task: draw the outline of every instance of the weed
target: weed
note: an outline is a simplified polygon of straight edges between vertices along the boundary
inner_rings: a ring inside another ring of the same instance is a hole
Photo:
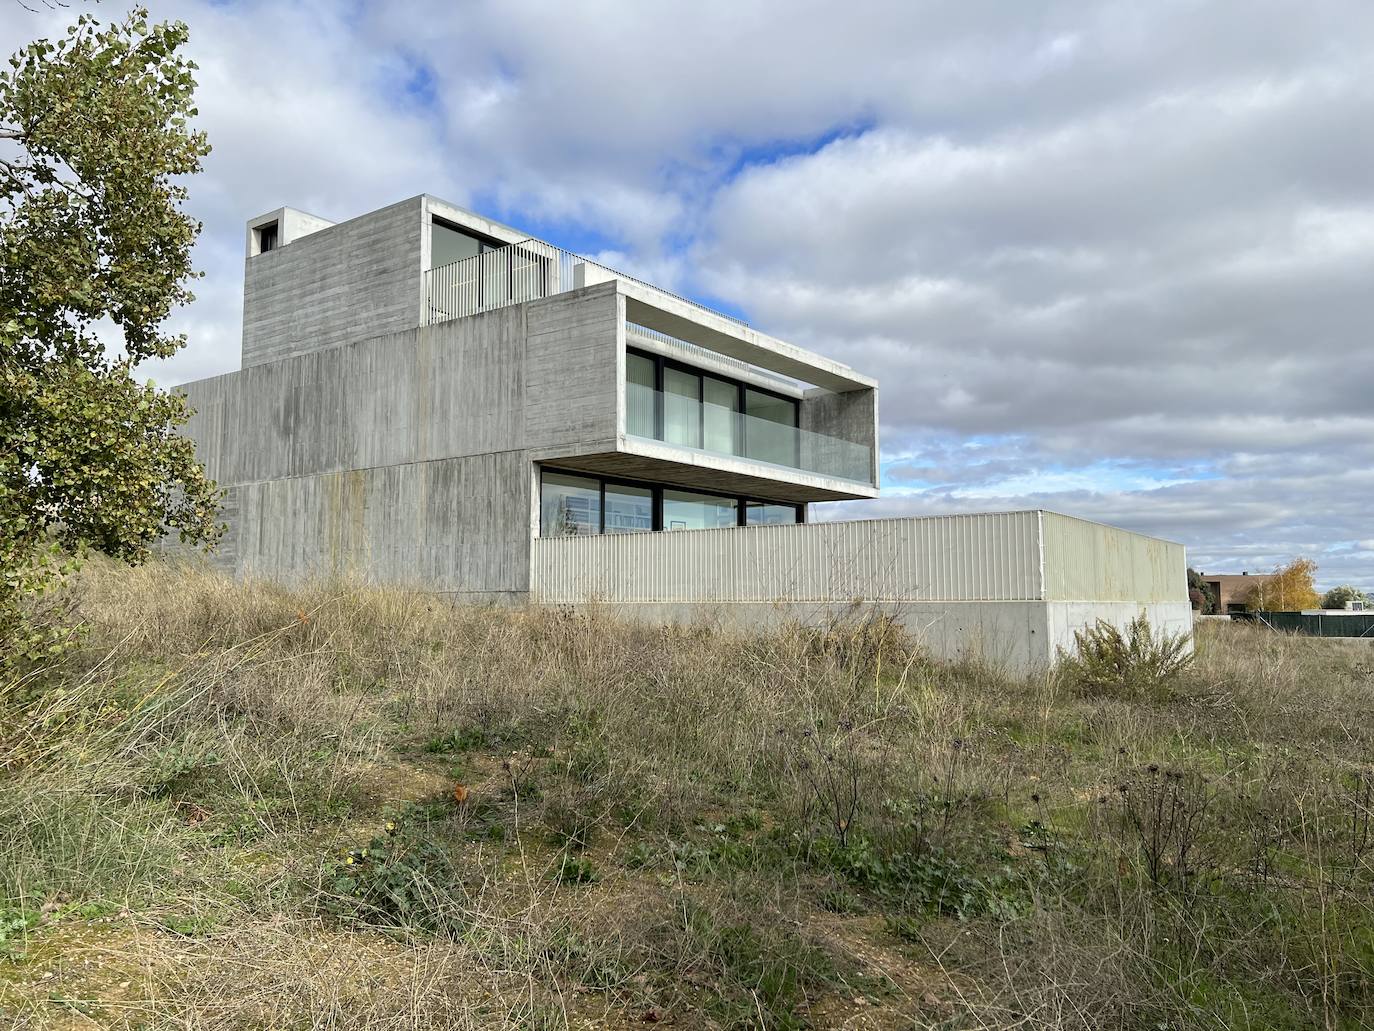
[[[1192,771],[1162,769],[1153,764],[1118,784],[1112,811],[1112,826],[1125,853],[1138,858],[1150,883],[1157,888],[1167,886],[1186,894],[1205,881],[1210,858],[1204,851],[1205,820],[1215,797],[1215,791],[1204,778]]]
[[[590,884],[598,880],[598,876],[592,863],[585,857],[574,856],[564,852],[559,855],[553,873],[553,879],[563,885],[583,885]]]
[[[809,1025],[805,1004],[837,976],[831,957],[796,933],[782,926],[763,927],[734,920],[699,902],[686,904],[684,926],[690,950],[712,971],[715,997],[712,1009],[725,1027],[757,1027],[795,1030]]]
[[[1085,694],[1143,700],[1167,700],[1173,696],[1176,686],[1192,662],[1189,635],[1153,631],[1147,618],[1142,612],[1123,631],[1114,624],[1100,619],[1093,627],[1075,632],[1075,651],[1071,654],[1060,654],[1062,672]]]
[[[450,934],[459,933],[466,925],[466,892],[452,851],[438,843],[423,827],[417,828],[391,822],[383,833],[323,866],[321,880],[324,909],[336,915],[356,922]]]

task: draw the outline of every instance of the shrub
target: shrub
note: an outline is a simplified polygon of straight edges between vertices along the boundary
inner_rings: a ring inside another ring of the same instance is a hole
[[[1189,635],[1153,631],[1147,618],[1142,612],[1124,630],[1104,620],[1099,620],[1091,627],[1075,632],[1075,652],[1070,655],[1061,652],[1061,670],[1080,691],[1090,695],[1102,695],[1132,700],[1149,699],[1162,700],[1173,696],[1177,682],[1192,663]]]
[[[410,828],[393,821],[364,847],[353,849],[323,867],[323,901],[325,910],[347,920],[391,928],[409,928],[435,933],[458,934],[467,925],[468,901],[454,854],[432,838],[432,827]]]

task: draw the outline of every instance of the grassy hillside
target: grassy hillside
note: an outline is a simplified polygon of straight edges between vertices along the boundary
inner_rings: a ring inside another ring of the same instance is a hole
[[[1358,1028],[1374,1024],[1374,720],[1374,654],[1369,645],[1289,638],[1223,624],[1205,627],[1195,667],[1173,682],[1112,687],[1069,674],[1016,682],[975,666],[936,664],[890,623],[746,634],[630,627],[566,612],[469,611],[398,591],[323,587],[293,592],[162,567],[128,570],[100,566],[84,575],[78,605],[91,629],[61,665],[0,688],[0,1024],[27,1027],[432,1029],[473,1027],[1064,1028]]]

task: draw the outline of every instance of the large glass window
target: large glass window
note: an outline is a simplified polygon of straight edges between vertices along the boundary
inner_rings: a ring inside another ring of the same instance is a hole
[[[772,463],[793,466],[798,463],[797,407],[794,401],[747,387],[745,393],[746,416],[745,447],[747,457]]]
[[[477,237],[436,221],[431,223],[431,264],[432,268],[473,257],[492,247]]]
[[[666,489],[663,492],[663,529],[668,530],[716,528],[738,525],[738,500],[734,498]]]
[[[707,450],[725,454],[738,454],[738,426],[739,392],[737,384],[706,375],[703,379],[703,447]]]
[[[663,440],[667,443],[796,467],[801,460],[797,400],[751,387],[731,379],[644,354],[627,351],[625,381],[626,427],[629,434]]]
[[[605,533],[644,532],[653,531],[653,489],[644,487],[607,483],[605,487]]]
[[[644,483],[625,483],[553,469],[541,470],[540,493],[540,535],[545,537],[644,532],[659,530],[722,528],[743,525],[801,523],[802,507],[797,505],[667,487]]]
[[[634,353],[626,353],[626,433],[648,438],[657,438],[656,395],[656,364],[651,357]]]
[[[597,534],[601,532],[601,485],[598,479],[550,471],[544,471],[541,478],[541,508],[540,529],[541,537]]]
[[[794,524],[800,522],[798,506],[794,505],[755,501],[748,501],[746,505],[746,524],[751,525],[778,524]]]
[[[663,439],[668,443],[695,448],[701,448],[700,379],[698,375],[672,367],[665,367],[663,380],[664,402],[664,430]]]

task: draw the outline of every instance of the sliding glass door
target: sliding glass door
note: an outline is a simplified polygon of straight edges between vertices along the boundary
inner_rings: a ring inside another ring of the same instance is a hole
[[[540,537],[550,537],[697,529],[803,522],[805,506],[641,482],[629,482],[547,468],[540,470]]]
[[[768,392],[745,387],[745,454],[749,459],[796,467],[800,460],[797,426],[797,406],[795,402]]]
[[[625,360],[626,433],[676,445],[796,467],[800,460],[797,400],[660,357],[628,350]]]
[[[669,365],[663,369],[664,430],[662,439],[667,443],[694,448],[701,448],[700,379],[699,375]]]

